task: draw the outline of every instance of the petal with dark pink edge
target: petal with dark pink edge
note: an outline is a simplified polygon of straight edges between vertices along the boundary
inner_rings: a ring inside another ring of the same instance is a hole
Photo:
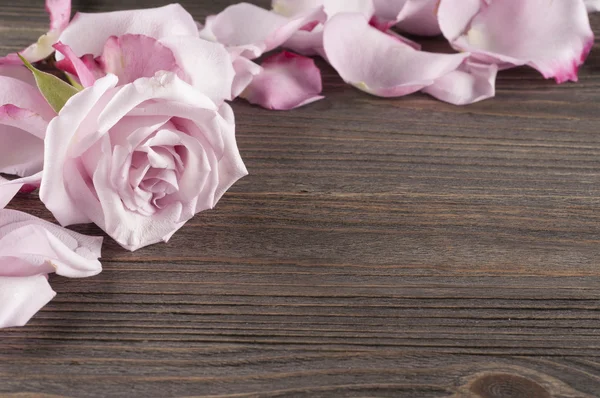
[[[26,277],[4,277],[0,276],[0,328],[23,326],[43,307],[54,298],[56,294],[49,285],[46,275],[37,275]],[[0,259],[0,269],[4,264],[12,259]]]
[[[423,89],[424,92],[440,100],[457,105],[464,105],[469,104],[493,97],[495,94],[495,82],[498,69],[497,65],[493,64],[484,64],[467,60],[457,69],[438,79],[431,85]]]
[[[407,95],[430,85],[439,78],[454,70],[461,64],[468,54],[438,54],[419,51],[369,25],[361,14],[340,14],[326,23],[324,34],[324,48],[328,59],[331,64],[345,81],[364,91],[377,96],[388,97]]]
[[[151,77],[160,70],[177,72],[178,68],[176,60],[172,51],[157,40],[151,37],[138,34],[127,34],[119,36],[112,36],[106,41],[103,52],[99,60],[99,62],[105,73],[111,73],[115,75],[119,78],[119,85],[130,83],[141,77]]]
[[[121,36],[127,34],[135,34],[148,36],[157,39],[173,36],[198,36],[198,28],[192,16],[180,4],[173,4],[162,7],[147,9],[110,12],[106,13],[78,13],[60,36],[60,42],[70,46],[76,55],[81,57],[86,54],[91,54],[96,57],[101,55],[107,40],[112,36]],[[63,58],[57,54],[57,59]]]
[[[321,7],[313,9],[292,18],[288,18],[248,3],[241,3],[228,7],[216,16],[207,19],[205,28],[200,32],[200,37],[219,42],[225,45],[230,51],[251,59],[257,58],[264,53],[278,47],[304,26],[315,21],[324,21],[325,15]]]
[[[261,65],[263,69],[261,73],[256,76],[241,96],[250,102],[268,109],[279,110],[289,110],[324,98],[320,94],[322,90],[321,74],[312,59],[285,51],[267,58]]]
[[[58,42],[53,46],[58,52],[62,54],[65,58],[56,63],[57,67],[62,70],[72,74],[78,77],[82,86],[87,87],[93,85],[96,79],[93,73],[85,62],[75,55],[70,47],[60,42]]]
[[[567,81],[577,81],[578,68],[585,60],[593,44],[594,37],[583,0],[558,1],[552,0],[481,0],[478,5],[472,0],[441,0],[438,12],[439,23],[444,34],[456,49],[471,52],[473,58],[489,63],[499,63],[501,68],[526,64],[536,69],[546,78],[553,78],[559,83]],[[456,18],[458,8],[463,12],[463,17]],[[468,2],[468,13],[462,10]]]

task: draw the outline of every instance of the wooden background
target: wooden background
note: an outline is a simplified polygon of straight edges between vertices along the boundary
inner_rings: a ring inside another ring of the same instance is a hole
[[[196,216],[168,243],[129,253],[107,239],[103,255],[104,273],[87,280],[50,279],[59,296],[23,328],[0,331],[0,396],[28,397],[28,393],[81,397],[161,397],[184,396],[277,397],[600,397],[600,51],[596,45],[577,83],[558,86],[526,68],[500,73],[496,98],[465,107],[452,106],[420,94],[394,100],[374,98],[343,84],[330,67],[323,65],[325,100],[292,112],[270,112],[236,100],[239,146],[251,174],[235,185],[214,210]],[[47,22],[41,0],[4,1],[0,9],[0,52],[22,48],[46,30]],[[73,7],[84,12],[142,7],[141,0],[78,0]],[[199,20],[235,1],[183,0],[183,4]],[[50,218],[36,198],[19,197],[12,206]],[[79,231],[99,234],[96,228],[84,225]],[[144,1],[143,6],[163,5],[162,0]],[[592,17],[593,26],[600,31],[600,18]],[[426,48],[438,47],[439,41],[429,41]]]

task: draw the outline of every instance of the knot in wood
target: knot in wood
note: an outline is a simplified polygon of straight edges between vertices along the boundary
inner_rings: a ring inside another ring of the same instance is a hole
[[[470,390],[474,393],[483,398],[551,398],[550,393],[538,383],[524,377],[509,374],[499,373],[497,374],[485,375],[476,379],[471,383]]]

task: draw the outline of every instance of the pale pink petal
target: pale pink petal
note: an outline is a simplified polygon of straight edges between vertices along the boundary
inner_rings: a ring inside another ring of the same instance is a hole
[[[435,36],[441,34],[437,16],[437,7],[440,0],[407,0],[403,6],[397,17],[397,27],[403,31],[412,34],[424,36]]]
[[[99,261],[102,238],[85,236],[19,211],[2,209],[0,213],[0,328],[24,325],[29,319],[55,296],[47,281],[47,274],[53,272],[69,277],[86,277],[98,274],[102,269]],[[3,191],[0,186],[0,197]]]
[[[12,180],[8,180],[0,176],[0,210],[5,208],[6,206],[20,190],[25,187],[29,187],[31,186],[36,187],[40,186],[42,173],[38,171],[38,173],[25,177]]]
[[[111,36],[106,42],[101,56],[99,62],[105,73],[112,73],[118,77],[120,85],[130,83],[141,77],[151,77],[160,70],[178,72],[178,66],[173,51],[152,37],[138,34],[126,34],[119,36]],[[195,51],[191,47],[188,51]]]
[[[286,17],[291,18],[306,12],[315,8],[323,6],[324,0],[272,0],[272,6],[273,12]]]
[[[41,170],[43,159],[43,140],[48,123],[56,114],[51,108],[35,86],[31,72],[22,66],[1,65],[0,70],[0,115],[0,173],[15,174],[21,176],[26,176],[36,173]]]
[[[538,70],[545,78],[553,78],[559,83],[567,81],[577,81],[578,68],[585,60],[593,44],[594,36],[590,27],[586,7],[582,0],[565,1],[543,0],[480,0],[479,5],[473,0],[441,0],[438,12],[439,23],[444,34],[456,49],[471,52],[473,58],[489,63],[497,63],[502,68],[526,64]],[[463,13],[463,17],[457,18],[458,8]]]
[[[53,45],[58,41],[58,37],[68,24],[71,12],[71,0],[46,0],[46,9],[50,18],[50,28],[48,32],[40,37],[37,42],[31,45],[19,53],[25,58],[31,62],[36,62],[45,59],[54,52]],[[20,65],[21,61],[16,54],[11,54],[0,59],[0,64],[5,64]]]
[[[600,11],[600,0],[584,0],[586,7],[587,11],[590,12],[595,12]]]
[[[235,77],[233,81],[231,98],[237,98],[248,86],[252,82],[253,78],[259,74],[263,68],[247,58],[237,55],[233,55],[233,65],[235,72]]]
[[[377,96],[390,97],[406,95],[419,90],[430,85],[439,78],[454,70],[461,64],[468,54],[438,54],[419,51],[384,33],[373,27],[359,14],[340,14],[326,23],[324,34],[324,46],[327,57],[331,64],[345,81],[364,91]]]
[[[110,12],[106,13],[78,13],[60,36],[60,41],[71,47],[75,54],[80,57],[86,54],[91,54],[96,57],[101,55],[106,41],[112,36],[121,36],[127,34],[136,34],[148,36],[156,39],[160,39],[171,36],[198,36],[198,30],[193,18],[180,4],[172,4],[163,7],[147,9]],[[63,58],[57,54],[57,59]]]
[[[34,315],[51,300],[56,294],[51,288],[45,275],[36,275],[28,277],[4,277],[0,276],[0,328],[24,326],[30,319]],[[0,259],[0,269],[6,261],[7,263],[12,259]]]
[[[341,13],[359,13],[363,15],[365,19],[370,20],[375,11],[373,0],[323,0],[324,10],[330,20],[332,17]]]
[[[424,92],[438,99],[457,105],[462,105],[469,104],[493,97],[495,94],[495,83],[498,67],[494,64],[484,64],[467,60],[456,70],[451,72],[446,75],[439,78],[431,85],[423,89]]]
[[[326,17],[321,7],[313,9],[292,18],[288,18],[248,3],[240,3],[229,7],[216,16],[207,19],[206,25],[200,34],[204,38],[222,43],[232,52],[253,59],[258,57],[264,53],[278,47],[304,26],[315,21],[323,21]]]
[[[99,212],[98,208],[86,207],[87,213],[83,212],[81,208],[75,205],[72,198],[67,192],[65,186],[67,181],[74,179],[77,175],[77,169],[65,167],[69,148],[63,143],[71,141],[76,130],[73,126],[79,126],[86,120],[100,99],[107,91],[116,86],[118,79],[113,75],[109,75],[96,81],[94,85],[80,92],[68,102],[63,109],[60,116],[53,119],[48,127],[45,143],[45,151],[53,155],[45,157],[42,179],[42,183],[40,187],[40,199],[53,214],[56,219],[63,225],[92,222],[88,214],[94,211]]]
[[[319,55],[325,58],[325,54],[323,48],[323,25],[319,24],[310,31],[300,30],[290,37],[282,46],[296,52],[308,56]]]
[[[211,42],[196,37],[172,36],[160,40],[160,43],[172,50],[177,64],[187,75],[186,81],[213,100],[216,103],[220,103],[224,100],[232,99],[231,95],[233,82],[236,71],[234,71],[235,63],[232,65],[231,57],[223,45]]]
[[[82,86],[87,87],[93,85],[96,79],[92,71],[84,61],[77,57],[69,46],[59,42],[52,46],[65,57],[63,60],[57,62],[57,67],[60,69],[77,76],[79,79]]]
[[[21,176],[27,176],[41,171],[43,165],[44,149],[43,138],[48,122],[39,116],[29,110],[16,107],[12,105],[4,105],[0,107],[0,173],[11,174]]]
[[[289,110],[315,101],[324,98],[320,94],[322,90],[321,74],[312,59],[284,51],[265,59],[261,65],[263,69],[261,73],[254,77],[251,83],[241,96],[250,102],[268,109],[281,110]]]
[[[215,191],[213,208],[228,189],[237,181],[248,174],[248,172],[239,152],[235,136],[235,121],[233,111],[229,105],[224,103],[219,110],[221,118],[217,119],[221,127],[222,136],[224,143],[224,148],[218,166],[218,186]]]
[[[101,254],[102,238],[83,235],[66,229],[23,212],[5,209],[0,211],[0,258],[22,259],[18,267],[13,267],[9,263],[0,268],[0,276],[29,276],[54,272],[60,275],[73,278],[81,278],[96,275],[101,272],[102,268],[98,259]]]

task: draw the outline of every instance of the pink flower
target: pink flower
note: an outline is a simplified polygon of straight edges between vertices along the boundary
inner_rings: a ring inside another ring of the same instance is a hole
[[[444,35],[456,49],[471,52],[473,58],[482,62],[498,64],[501,69],[521,65],[528,65],[538,70],[546,78],[553,78],[559,83],[571,80],[577,81],[578,68],[585,60],[594,42],[594,36],[590,26],[585,4],[583,0],[556,1],[552,0],[441,0],[438,12],[438,17],[441,29]]]
[[[56,57],[60,68],[79,77],[85,87],[92,85],[96,79],[109,73],[117,76],[120,84],[127,84],[143,77],[149,78],[159,71],[171,71],[219,104],[226,99],[231,99],[232,84],[235,73],[230,55],[222,45],[204,40],[198,37],[198,28],[191,15],[177,3],[158,8],[112,12],[106,13],[78,13],[61,35],[56,46],[59,52]]]
[[[0,328],[24,325],[37,312],[56,295],[48,283],[48,274],[53,272],[68,277],[77,278],[93,276],[101,272],[101,265],[99,261],[102,238],[84,236],[24,213],[14,210],[0,209]]]
[[[46,10],[50,17],[50,28],[48,32],[40,37],[37,42],[20,52],[21,55],[30,62],[36,62],[45,59],[54,52],[53,46],[61,33],[68,25],[71,12],[71,0],[46,0]],[[11,54],[0,59],[0,64],[11,64],[20,65],[21,61],[16,54]]]
[[[62,225],[94,222],[126,249],[133,250],[161,241],[166,241],[188,220],[202,210],[213,208],[228,188],[247,173],[235,142],[233,113],[227,103],[219,106],[207,96],[182,80],[173,73],[161,72],[150,78],[143,78],[119,87],[116,75],[107,75],[70,99],[60,113],[49,125],[45,141],[45,152],[52,155],[45,158],[39,197]]]
[[[11,65],[0,65],[0,125],[0,173],[13,174],[21,176],[29,176],[42,170],[44,151],[43,140],[48,123],[56,114],[48,104],[37,88],[32,73],[23,66]]]

